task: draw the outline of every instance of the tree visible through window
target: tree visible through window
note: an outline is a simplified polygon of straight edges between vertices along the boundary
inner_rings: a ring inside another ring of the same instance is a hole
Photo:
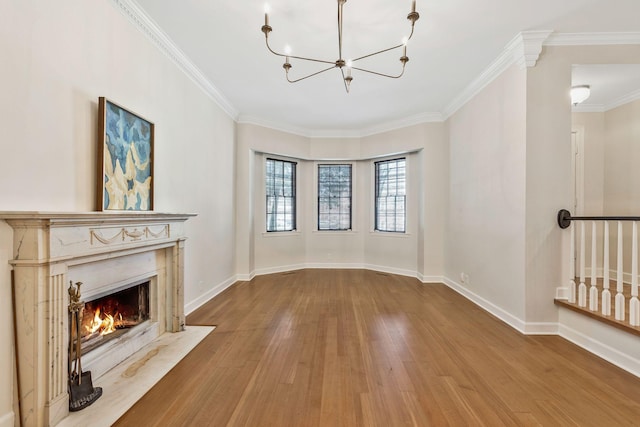
[[[294,162],[272,159],[267,159],[265,164],[266,202],[266,228],[268,232],[275,231],[292,231],[296,229],[296,163]]]
[[[351,230],[351,194],[352,190],[351,165],[339,164],[325,164],[323,165],[318,165],[318,230]]]
[[[375,162],[375,230],[379,231],[396,232],[405,232],[406,218],[406,159],[402,158],[398,159]]]

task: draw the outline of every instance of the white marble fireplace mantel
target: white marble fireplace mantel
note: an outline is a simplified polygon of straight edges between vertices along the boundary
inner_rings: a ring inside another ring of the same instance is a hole
[[[0,212],[0,218],[13,227],[13,276],[17,311],[17,355],[19,366],[20,403],[23,426],[53,426],[68,415],[68,395],[67,390],[69,281],[79,280],[85,282],[83,296],[104,292],[109,286],[118,287],[127,281],[148,277],[155,283],[155,306],[154,333],[176,332],[184,330],[184,244],[186,239],[184,223],[195,214],[117,211],[77,213],[47,212]]]

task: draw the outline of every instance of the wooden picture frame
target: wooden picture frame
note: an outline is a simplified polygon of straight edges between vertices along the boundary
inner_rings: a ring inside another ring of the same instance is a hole
[[[152,211],[154,203],[154,124],[148,120],[113,102],[104,97],[99,97],[99,127],[97,207],[99,211],[117,210]]]

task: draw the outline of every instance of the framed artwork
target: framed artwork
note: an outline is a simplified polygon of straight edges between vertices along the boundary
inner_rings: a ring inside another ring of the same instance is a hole
[[[154,130],[153,123],[105,98],[99,97],[99,108],[98,189],[98,210],[122,210],[149,211],[153,210]]]

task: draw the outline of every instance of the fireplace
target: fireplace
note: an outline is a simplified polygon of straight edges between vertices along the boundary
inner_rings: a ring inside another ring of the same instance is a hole
[[[149,280],[140,283],[134,284],[124,289],[113,292],[86,302],[83,312],[81,324],[81,344],[82,354],[85,354],[112,340],[117,339],[130,330],[146,321],[150,320],[149,305]]]
[[[194,215],[138,212],[43,213],[38,212],[0,212],[0,219],[4,219],[14,230],[14,258],[11,262],[13,269],[16,305],[22,309],[16,321],[19,395],[22,426],[54,426],[69,415],[68,377],[69,321],[69,283],[82,282],[81,299],[85,304],[82,369],[91,370],[94,380],[113,369],[132,355],[170,332],[184,331],[184,266],[185,220]],[[104,322],[93,332],[97,309],[112,316],[115,333],[99,334]],[[91,408],[101,404],[99,399]]]

